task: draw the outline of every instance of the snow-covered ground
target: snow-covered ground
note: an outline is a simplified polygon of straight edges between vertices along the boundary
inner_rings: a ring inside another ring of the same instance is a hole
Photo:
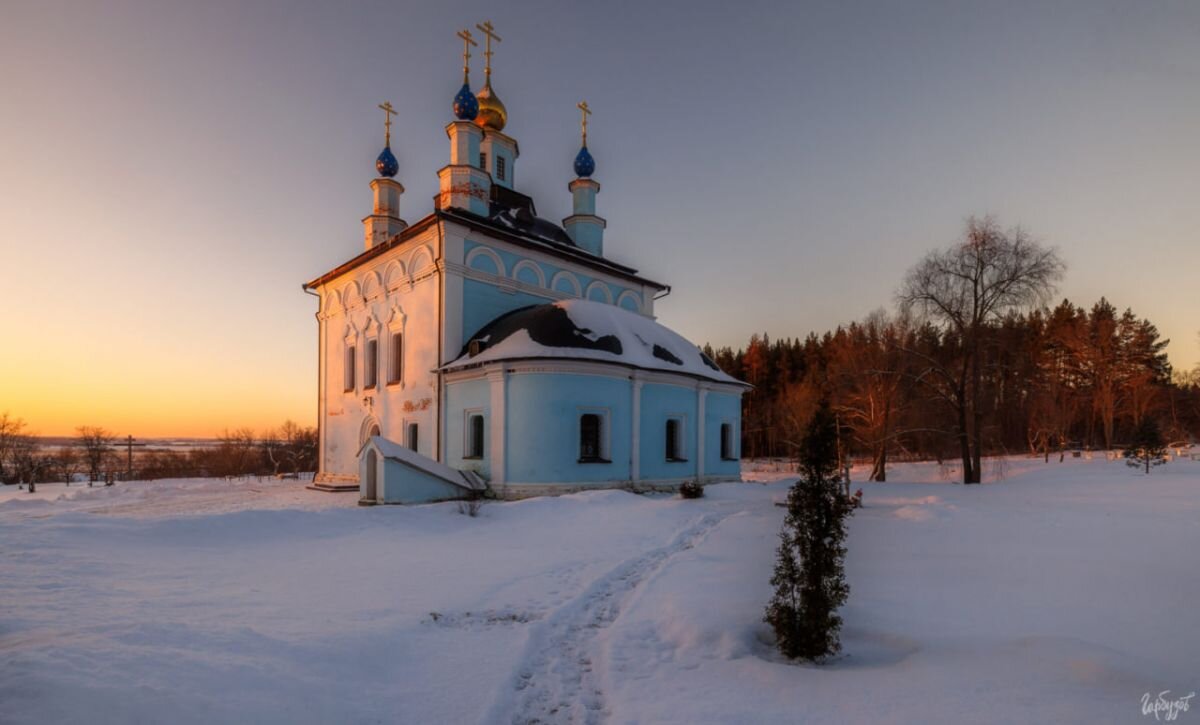
[[[719,723],[1143,722],[1141,697],[1170,689],[1172,698],[1200,689],[1200,575],[1200,462],[1178,461],[1144,476],[1118,462],[1069,460],[1064,464],[1015,459],[992,467],[1004,480],[975,488],[947,483],[948,470],[929,464],[900,465],[886,484],[863,484],[866,506],[851,520],[843,656],[822,667],[788,664],[774,654],[762,619],[787,481],[712,486],[702,501],[610,491],[485,505],[477,519],[458,514],[458,505],[358,508],[353,495],[308,492],[302,482],[198,480],[119,484],[107,490],[43,485],[35,495],[9,488],[0,493],[0,714],[1,722],[507,723],[512,722]],[[1176,721],[1200,718],[1200,702]],[[761,472],[746,477],[773,480],[785,474]]]

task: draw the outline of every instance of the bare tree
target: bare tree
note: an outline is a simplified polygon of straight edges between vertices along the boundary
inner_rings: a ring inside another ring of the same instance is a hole
[[[101,471],[111,444],[113,440],[113,435],[103,427],[89,426],[79,426],[77,430],[76,445],[80,448],[84,464],[88,467],[89,483],[99,481]]]
[[[218,437],[219,443],[217,449],[218,474],[225,476],[241,476],[250,474],[258,468],[254,459],[256,448],[256,439],[253,430],[249,428],[240,428],[233,431],[225,430]]]
[[[80,464],[79,457],[74,449],[69,446],[62,446],[57,451],[52,458],[52,467],[57,476],[62,478],[69,485]]]
[[[11,462],[11,468],[19,483],[35,483],[39,481],[48,461],[41,455],[40,442],[35,435],[27,434],[21,434],[13,437],[8,454]]]
[[[25,423],[22,419],[12,417],[7,411],[0,414],[0,482],[4,482],[6,466],[10,460],[15,442],[24,434]]]
[[[1019,228],[1003,231],[992,217],[970,217],[962,240],[948,249],[931,252],[908,272],[897,297],[904,311],[913,310],[955,335],[960,351],[953,366],[931,359],[922,361],[929,365],[922,378],[940,391],[942,397],[952,406],[956,417],[954,429],[963,462],[963,483],[981,483],[981,457],[983,420],[981,351],[992,326],[1008,311],[1046,302],[1066,268],[1055,250],[1041,246]]]

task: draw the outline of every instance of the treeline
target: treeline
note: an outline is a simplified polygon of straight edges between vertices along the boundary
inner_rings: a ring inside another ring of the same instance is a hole
[[[11,416],[0,412],[0,483],[8,484],[71,481],[83,476],[90,482],[121,480],[193,477],[223,477],[296,474],[315,470],[317,463],[317,433],[315,428],[301,426],[289,420],[279,427],[258,433],[248,428],[222,432],[215,445],[185,450],[127,449],[112,433],[100,427],[80,426],[70,445],[48,446],[28,430],[22,419]]]
[[[1029,303],[1045,298],[1062,269],[1052,252],[1029,241],[1020,230],[1002,232],[991,219],[970,220],[963,242],[929,256],[907,274],[895,314],[882,311],[822,335],[771,340],[766,334],[752,336],[746,349],[704,349],[725,371],[755,386],[743,398],[743,456],[794,456],[808,422],[824,397],[836,412],[844,454],[873,462],[871,480],[885,480],[888,459],[962,459],[965,482],[979,482],[979,456],[1024,451],[1046,455],[1074,449],[1110,449],[1121,446],[1145,418],[1151,419],[1171,442],[1184,443],[1200,437],[1200,371],[1173,375],[1164,350],[1167,344],[1153,324],[1127,309],[1122,313],[1104,298],[1087,308],[1064,300],[1054,308]],[[1027,294],[1011,296],[1015,285],[1026,282]]]

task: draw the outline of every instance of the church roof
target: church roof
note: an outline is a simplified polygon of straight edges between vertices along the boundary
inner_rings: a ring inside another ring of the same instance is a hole
[[[490,235],[528,248],[537,249],[659,289],[668,289],[668,286],[640,276],[636,269],[590,253],[576,246],[560,225],[537,215],[531,198],[515,191],[493,184],[489,214],[485,217],[457,208],[438,209],[388,241],[363,252],[345,263],[305,284],[305,288],[312,289],[353,269],[417,235],[435,221],[440,219],[453,221]]]
[[[502,315],[486,325],[469,339],[476,342],[477,355],[471,356],[471,341],[466,345],[458,358],[442,368],[448,371],[496,361],[527,359],[573,359],[613,363],[641,369],[676,373],[723,383],[746,385],[724,372],[695,345],[673,331],[649,318],[613,305],[581,299],[570,299],[547,304],[527,306]]]

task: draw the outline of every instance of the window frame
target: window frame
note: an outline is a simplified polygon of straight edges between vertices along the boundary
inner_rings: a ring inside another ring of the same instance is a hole
[[[576,439],[578,456],[577,463],[584,464],[611,464],[610,433],[611,418],[609,408],[582,407],[577,409]],[[596,456],[584,456],[583,443],[583,418],[590,415],[596,417],[598,421],[596,448]]]
[[[482,460],[486,452],[486,441],[487,427],[485,415],[481,408],[464,410],[464,425],[463,460]],[[475,418],[480,421],[478,443],[478,451],[475,450],[475,431],[473,427]]]
[[[507,165],[505,156],[497,155],[496,158],[496,165],[497,179],[501,181],[506,181],[506,169]]]
[[[353,341],[348,341],[343,352],[343,371],[344,375],[343,386],[344,393],[355,393],[357,386],[357,358],[356,345]]]
[[[399,330],[391,330],[389,334],[387,378],[387,386],[399,385],[403,383],[404,369],[404,332]]]
[[[669,463],[685,463],[689,460],[687,456],[686,416],[682,414],[669,414],[664,423],[664,460]],[[673,439],[669,436],[673,422],[675,426]]]
[[[364,390],[373,390],[378,388],[379,380],[379,351],[378,336],[367,339],[364,344],[363,375]]]
[[[408,421],[405,425],[405,446],[411,451],[419,453],[419,423],[416,421]]]
[[[479,155],[479,169],[486,171],[488,170],[487,165],[488,156],[486,152],[480,150]]]
[[[719,441],[720,459],[723,461],[735,461],[739,458],[734,455],[735,450],[734,433],[734,424],[730,421],[724,421],[720,424],[719,433]]]

